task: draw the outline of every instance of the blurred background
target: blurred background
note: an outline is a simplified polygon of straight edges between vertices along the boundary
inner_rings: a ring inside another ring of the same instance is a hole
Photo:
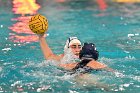
[[[46,39],[49,45],[52,49],[54,53],[59,54],[63,53],[63,49],[66,41],[68,37],[72,36],[76,36],[83,42],[92,42],[96,44],[96,46],[100,53],[99,61],[104,63],[108,65],[108,66],[121,72],[114,75],[103,72],[95,74],[100,75],[99,79],[107,84],[116,85],[112,90],[121,93],[139,93],[140,89],[140,30],[140,0],[0,0],[0,64],[0,92],[8,93],[15,92],[26,92],[33,93],[37,92],[62,93],[109,93],[100,89],[92,89],[94,90],[84,89],[82,90],[78,87],[72,82],[71,77],[66,75],[61,72],[61,70],[54,66],[55,62],[45,61],[39,45],[38,38],[34,33],[32,33],[28,26],[28,23],[32,15],[39,13],[43,15],[48,18],[49,24],[49,28],[47,34],[50,34]]]

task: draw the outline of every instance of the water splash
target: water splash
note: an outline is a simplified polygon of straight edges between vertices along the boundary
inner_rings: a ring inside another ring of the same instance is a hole
[[[77,61],[79,61],[79,57],[78,59],[73,53],[69,47],[66,52],[65,50],[65,53],[63,59],[62,57],[61,63],[65,64],[68,63],[73,63]]]

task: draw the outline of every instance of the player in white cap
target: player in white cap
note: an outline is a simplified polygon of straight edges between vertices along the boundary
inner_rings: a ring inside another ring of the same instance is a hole
[[[43,35],[39,35],[39,40],[41,48],[45,58],[47,59],[58,60],[56,61],[61,61],[61,60],[65,55],[67,52],[68,51],[70,50],[77,59],[79,56],[79,55],[81,48],[81,44],[80,40],[76,37],[69,37],[67,41],[66,42],[65,46],[64,47],[64,54],[62,54],[58,55],[53,53],[51,49],[46,42],[44,33]]]

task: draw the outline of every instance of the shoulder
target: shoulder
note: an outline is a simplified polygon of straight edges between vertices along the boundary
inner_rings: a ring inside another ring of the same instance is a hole
[[[60,64],[59,66],[67,70],[71,70],[78,64],[76,63],[68,63],[66,64]]]

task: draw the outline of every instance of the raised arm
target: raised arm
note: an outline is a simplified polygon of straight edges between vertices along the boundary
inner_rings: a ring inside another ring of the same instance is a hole
[[[60,55],[60,56],[53,53],[51,49],[49,47],[45,39],[45,35],[43,33],[42,35],[38,35],[39,37],[40,46],[45,58],[46,59],[50,59],[60,61],[60,59],[64,56]]]

